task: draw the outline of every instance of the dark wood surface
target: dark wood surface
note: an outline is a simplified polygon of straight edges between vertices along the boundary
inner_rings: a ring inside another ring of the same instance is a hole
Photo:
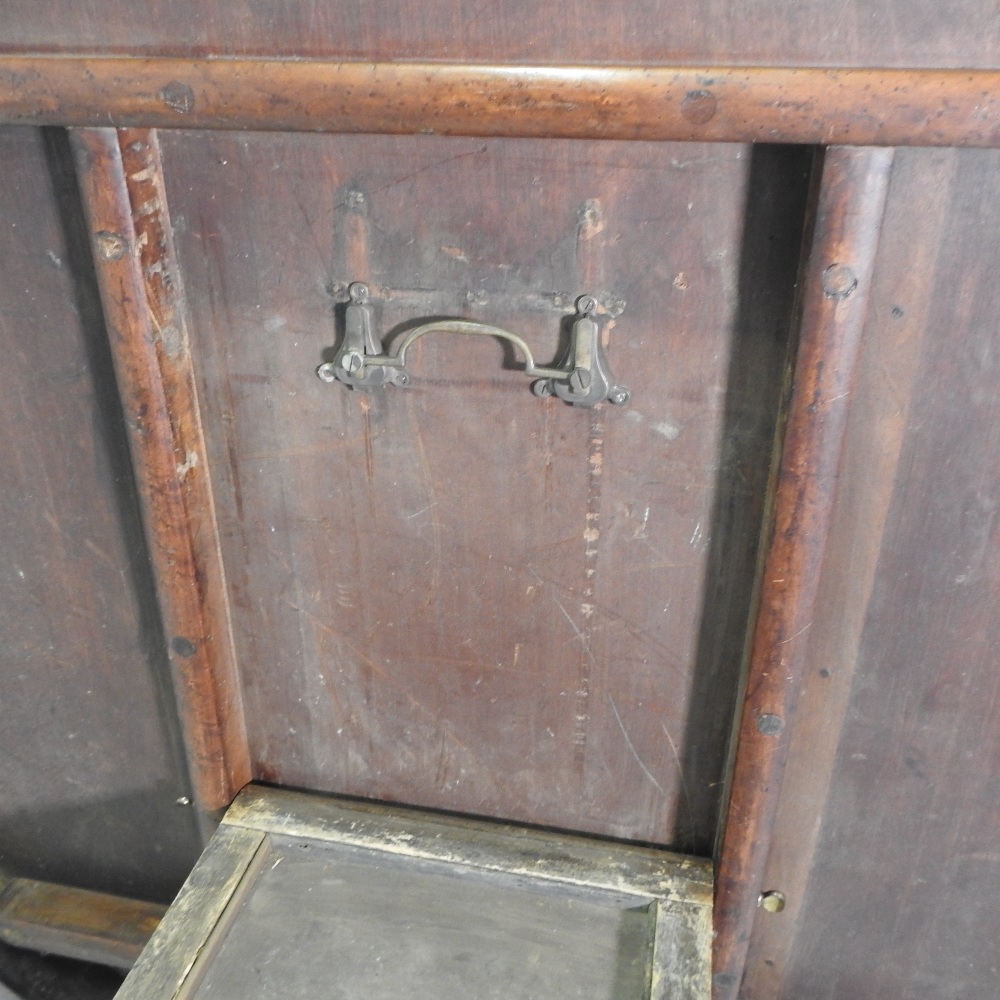
[[[445,63],[347,62],[261,59],[79,58],[37,55],[0,55],[0,122],[27,124],[209,128],[489,136],[735,142],[783,142],[866,145],[999,145],[1000,141],[1000,74],[995,71],[936,71],[755,67],[745,69],[665,66],[486,65]]]
[[[240,689],[235,674],[232,633],[210,479],[192,368],[181,281],[174,259],[172,229],[164,194],[156,134],[147,130],[80,130],[73,136],[87,222],[139,489],[168,652],[173,669],[190,770],[199,807],[208,812],[224,808],[250,777]]]
[[[7,49],[235,54],[330,55],[348,58],[419,59],[575,63],[679,61],[697,65],[778,63],[787,65],[996,67],[1000,62],[1000,36],[996,29],[997,10],[991,2],[950,5],[934,0],[849,0],[835,5],[821,0],[794,0],[781,4],[752,0],[735,9],[701,0],[683,0],[667,7],[654,0],[635,0],[613,5],[575,0],[507,0],[502,6],[493,2],[350,0],[332,5],[322,0],[264,0],[245,7],[217,0],[144,0],[127,3],[80,4],[69,0],[52,0],[44,4],[20,3],[5,23],[1,45]]]
[[[152,899],[169,900],[200,850],[191,809],[176,802],[190,796],[144,547],[118,401],[68,147],[62,136],[28,128],[0,130],[0,335],[3,361],[0,365],[0,552],[0,748],[0,863],[10,873]]]
[[[766,482],[806,183],[802,155],[724,147],[165,133],[161,137],[169,198],[192,315],[193,346],[216,490],[254,770],[262,779],[667,843],[703,854],[711,852]],[[336,339],[335,304],[353,279],[367,279],[384,329],[427,315],[466,315],[516,329],[546,358],[556,353],[560,324],[576,294],[593,289],[618,317],[609,317],[610,364],[634,394],[631,407],[588,411],[534,398],[522,373],[508,369],[499,343],[443,336],[418,342],[413,387],[369,396],[319,382],[314,373]],[[742,233],[744,199],[762,206]]]
[[[998,551],[996,470],[999,458],[996,323],[1000,300],[994,274],[998,248],[996,207],[1000,202],[1000,160],[994,153],[900,152],[894,174],[847,441],[802,697],[799,724],[785,778],[765,884],[785,892],[790,905],[780,914],[757,913],[743,996],[756,999],[813,996],[847,1000],[902,996],[931,1000],[991,995],[996,991],[998,775],[1000,750],[996,724]]]

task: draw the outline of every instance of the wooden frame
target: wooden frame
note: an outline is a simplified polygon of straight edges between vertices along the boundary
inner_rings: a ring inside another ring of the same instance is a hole
[[[1000,146],[1000,71],[783,68],[504,66],[238,58],[194,59],[26,54],[0,56],[0,123],[326,131],[735,142],[769,141],[848,146]],[[801,344],[774,509],[735,761],[731,802],[721,854],[716,925],[716,998],[735,996],[761,886],[790,735],[820,562],[830,522],[834,483],[891,160],[891,152],[838,150],[827,153],[815,237],[804,273]],[[208,810],[225,804],[250,773],[231,655],[224,642],[204,663],[179,662],[182,706],[200,801]],[[190,532],[191,573],[185,578],[171,557],[156,558],[162,539],[151,536],[171,635],[224,637],[224,600],[197,590],[196,579],[222,580],[213,553],[210,485],[204,476],[149,495],[191,498],[149,518],[170,534],[180,524],[205,526]],[[120,152],[112,150],[112,129],[81,136],[81,175],[87,203],[99,207],[116,191],[113,218],[129,242],[142,236],[141,180],[127,179]],[[164,429],[178,412],[197,413],[190,377],[146,346],[145,371],[126,364],[127,344],[116,351],[125,393],[151,391],[163,404],[152,424]],[[95,242],[98,269],[112,326],[148,342],[148,316],[164,306],[115,293],[116,273],[132,266],[134,290],[142,279],[130,256],[102,263],[101,246]],[[201,429],[174,424],[174,438],[134,437],[140,479],[146,483],[155,468],[181,468]],[[846,264],[852,277],[829,269]]]
[[[649,918],[655,922],[647,995],[652,1000],[707,998],[710,980],[712,881],[711,864],[659,851],[499,825],[466,821],[424,812],[392,810],[383,806],[251,786],[241,794],[120,991],[118,1000],[179,1000],[193,995],[243,902],[248,899],[262,873],[274,870],[289,851],[300,849],[302,840],[318,850],[360,849],[387,863],[439,862],[461,878],[497,878],[551,894],[584,892],[609,895],[630,908],[649,908]]]
[[[1000,146],[1000,72],[989,70],[903,70],[754,67],[608,66],[604,67],[371,62],[301,59],[139,57],[21,54],[0,56],[0,124],[167,127],[618,139],[871,145]]]

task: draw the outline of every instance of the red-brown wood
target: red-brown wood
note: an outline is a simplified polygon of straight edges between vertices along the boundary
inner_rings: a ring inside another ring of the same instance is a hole
[[[290,130],[343,132],[742,142],[784,142],[865,145],[957,145],[992,146],[1000,144],[1000,71],[698,67],[659,66],[497,65],[254,59],[201,59],[0,55],[0,123]]]
[[[804,274],[801,328],[794,383],[775,500],[773,533],[762,577],[760,604],[751,652],[717,884],[714,983],[717,1000],[737,995],[762,880],[813,620],[819,578],[833,512],[834,494],[872,274],[893,154],[891,150],[833,148],[824,157],[812,248]]]
[[[173,257],[171,224],[164,196],[156,134],[150,131],[101,129],[74,133],[79,172],[103,303],[131,445],[171,662],[174,668],[192,779],[201,808],[210,812],[225,806],[249,777],[247,747],[208,467],[192,370],[180,280]]]

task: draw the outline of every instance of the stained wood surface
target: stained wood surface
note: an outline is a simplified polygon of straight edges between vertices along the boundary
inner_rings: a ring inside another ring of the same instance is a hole
[[[528,0],[508,0],[501,6],[486,0],[393,1],[346,0],[333,6],[321,0],[261,0],[248,10],[217,0],[146,0],[82,5],[68,0],[52,0],[45,4],[22,4],[7,16],[1,43],[6,50],[41,49],[187,54],[231,54],[332,55],[346,58],[400,60],[421,59],[588,63],[678,61],[696,65],[781,63],[787,65],[996,67],[1000,62],[1000,37],[996,30],[996,7],[989,3],[942,4],[936,0],[849,0],[835,5],[819,0],[792,0],[781,5],[755,0],[730,10],[701,0],[683,0],[667,8],[651,0],[635,0],[613,5],[573,0],[539,3]]]
[[[899,152],[892,185],[837,495],[837,511],[821,579],[821,592],[789,770],[785,776],[765,885],[785,892],[789,905],[783,914],[757,913],[743,995],[754,1000],[811,996],[864,1000],[892,996],[949,1000],[995,993],[998,890],[996,778],[1000,765],[997,729],[996,600],[1000,562],[996,524],[998,365],[996,346],[996,206],[1000,201],[1000,162],[994,153]]]
[[[832,148],[824,153],[813,240],[803,279],[802,317],[793,388],[774,504],[774,527],[761,582],[761,594],[746,682],[718,878],[715,914],[717,932],[713,970],[716,998],[737,995],[750,929],[758,901],[781,784],[816,607],[819,576],[833,514],[834,486],[838,476],[849,402],[854,390],[856,369],[893,156],[893,150]]]
[[[225,807],[250,776],[240,690],[236,679],[230,620],[209,473],[192,370],[182,290],[173,252],[171,221],[165,204],[157,138],[151,131],[80,130],[74,136],[85,211],[134,462],[169,655],[173,668],[191,775],[201,810],[212,811]]]
[[[0,130],[0,329],[0,422],[3,460],[0,464],[0,727],[0,862],[9,873],[145,898],[170,900],[200,850],[191,810],[177,802],[190,796],[144,546],[121,416],[68,146],[61,136],[25,128]]]
[[[802,157],[765,150],[752,162],[762,208],[746,238],[740,228],[751,163],[742,147],[630,146],[456,140],[163,134],[164,173],[192,315],[191,331],[216,494],[255,776],[267,780],[667,843],[705,854],[711,851],[770,452],[805,186]],[[335,305],[355,278],[370,281],[378,320],[386,331],[420,316],[458,314],[508,326],[529,338],[542,358],[556,354],[561,324],[577,294],[593,288],[608,313],[609,354],[616,377],[634,390],[630,409],[579,410],[533,397],[521,372],[507,370],[501,347],[481,338],[426,338],[417,344],[413,387],[369,396],[319,382],[314,373],[336,342]]]
[[[994,146],[1000,144],[1000,73],[995,71],[855,70],[644,66],[505,65],[245,59],[83,58],[0,55],[0,122],[67,125],[103,125],[570,138],[891,145],[955,145]]]
[[[162,918],[167,907],[126,898],[27,879],[11,879],[0,891],[0,937],[5,943],[47,954],[54,954],[122,969],[130,969]]]

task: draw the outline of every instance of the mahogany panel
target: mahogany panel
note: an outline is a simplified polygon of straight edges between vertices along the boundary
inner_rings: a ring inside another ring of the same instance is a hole
[[[805,673],[801,716],[774,834],[766,885],[784,891],[790,904],[780,915],[758,911],[742,995],[749,998],[817,996],[837,1000],[901,996],[939,1000],[992,995],[996,988],[997,897],[1000,886],[997,852],[1000,744],[996,721],[1000,690],[994,652],[1000,639],[996,610],[1000,581],[1000,541],[996,515],[1000,362],[996,348],[996,322],[1000,301],[996,278],[1000,159],[993,153],[912,151],[898,153],[840,480],[837,487],[838,511],[823,572],[816,630]]]
[[[659,0],[634,0],[613,4],[576,0],[540,3],[535,0],[387,0],[258,0],[246,5],[214,0],[98,0],[83,4],[69,0],[51,0],[43,4],[22,0],[6,4],[2,45],[6,50],[35,49],[231,54],[330,55],[348,58],[575,62],[579,63],[684,61],[698,65],[743,64],[993,67],[1000,63],[1000,46],[995,5],[974,0],[944,4],[937,0],[849,0],[834,4],[821,0],[748,0],[737,7],[701,0],[679,0],[666,6]]]
[[[112,370],[68,146],[61,135],[17,128],[0,130],[0,352],[0,422],[3,460],[0,464],[0,736],[0,866],[11,873],[147,898],[169,899],[198,855],[199,847],[163,647]]]
[[[752,159],[744,147],[162,133],[165,176],[191,312],[194,348],[256,778],[665,843],[710,853],[772,443],[806,184],[802,153],[764,149]],[[349,280],[367,279],[383,330],[429,315],[467,315],[518,330],[545,359],[554,355],[574,295],[594,290],[608,315],[611,367],[633,391],[632,407],[582,410],[534,397],[497,342],[433,336],[417,342],[412,388],[367,395],[320,382],[314,374],[336,339],[335,313]],[[743,233],[748,177],[760,188],[762,209]]]
[[[104,125],[487,136],[736,142],[785,142],[864,145],[1000,145],[1000,72],[839,69],[628,67],[543,66],[254,59],[75,58],[31,55],[0,57],[0,122],[99,126]]]

